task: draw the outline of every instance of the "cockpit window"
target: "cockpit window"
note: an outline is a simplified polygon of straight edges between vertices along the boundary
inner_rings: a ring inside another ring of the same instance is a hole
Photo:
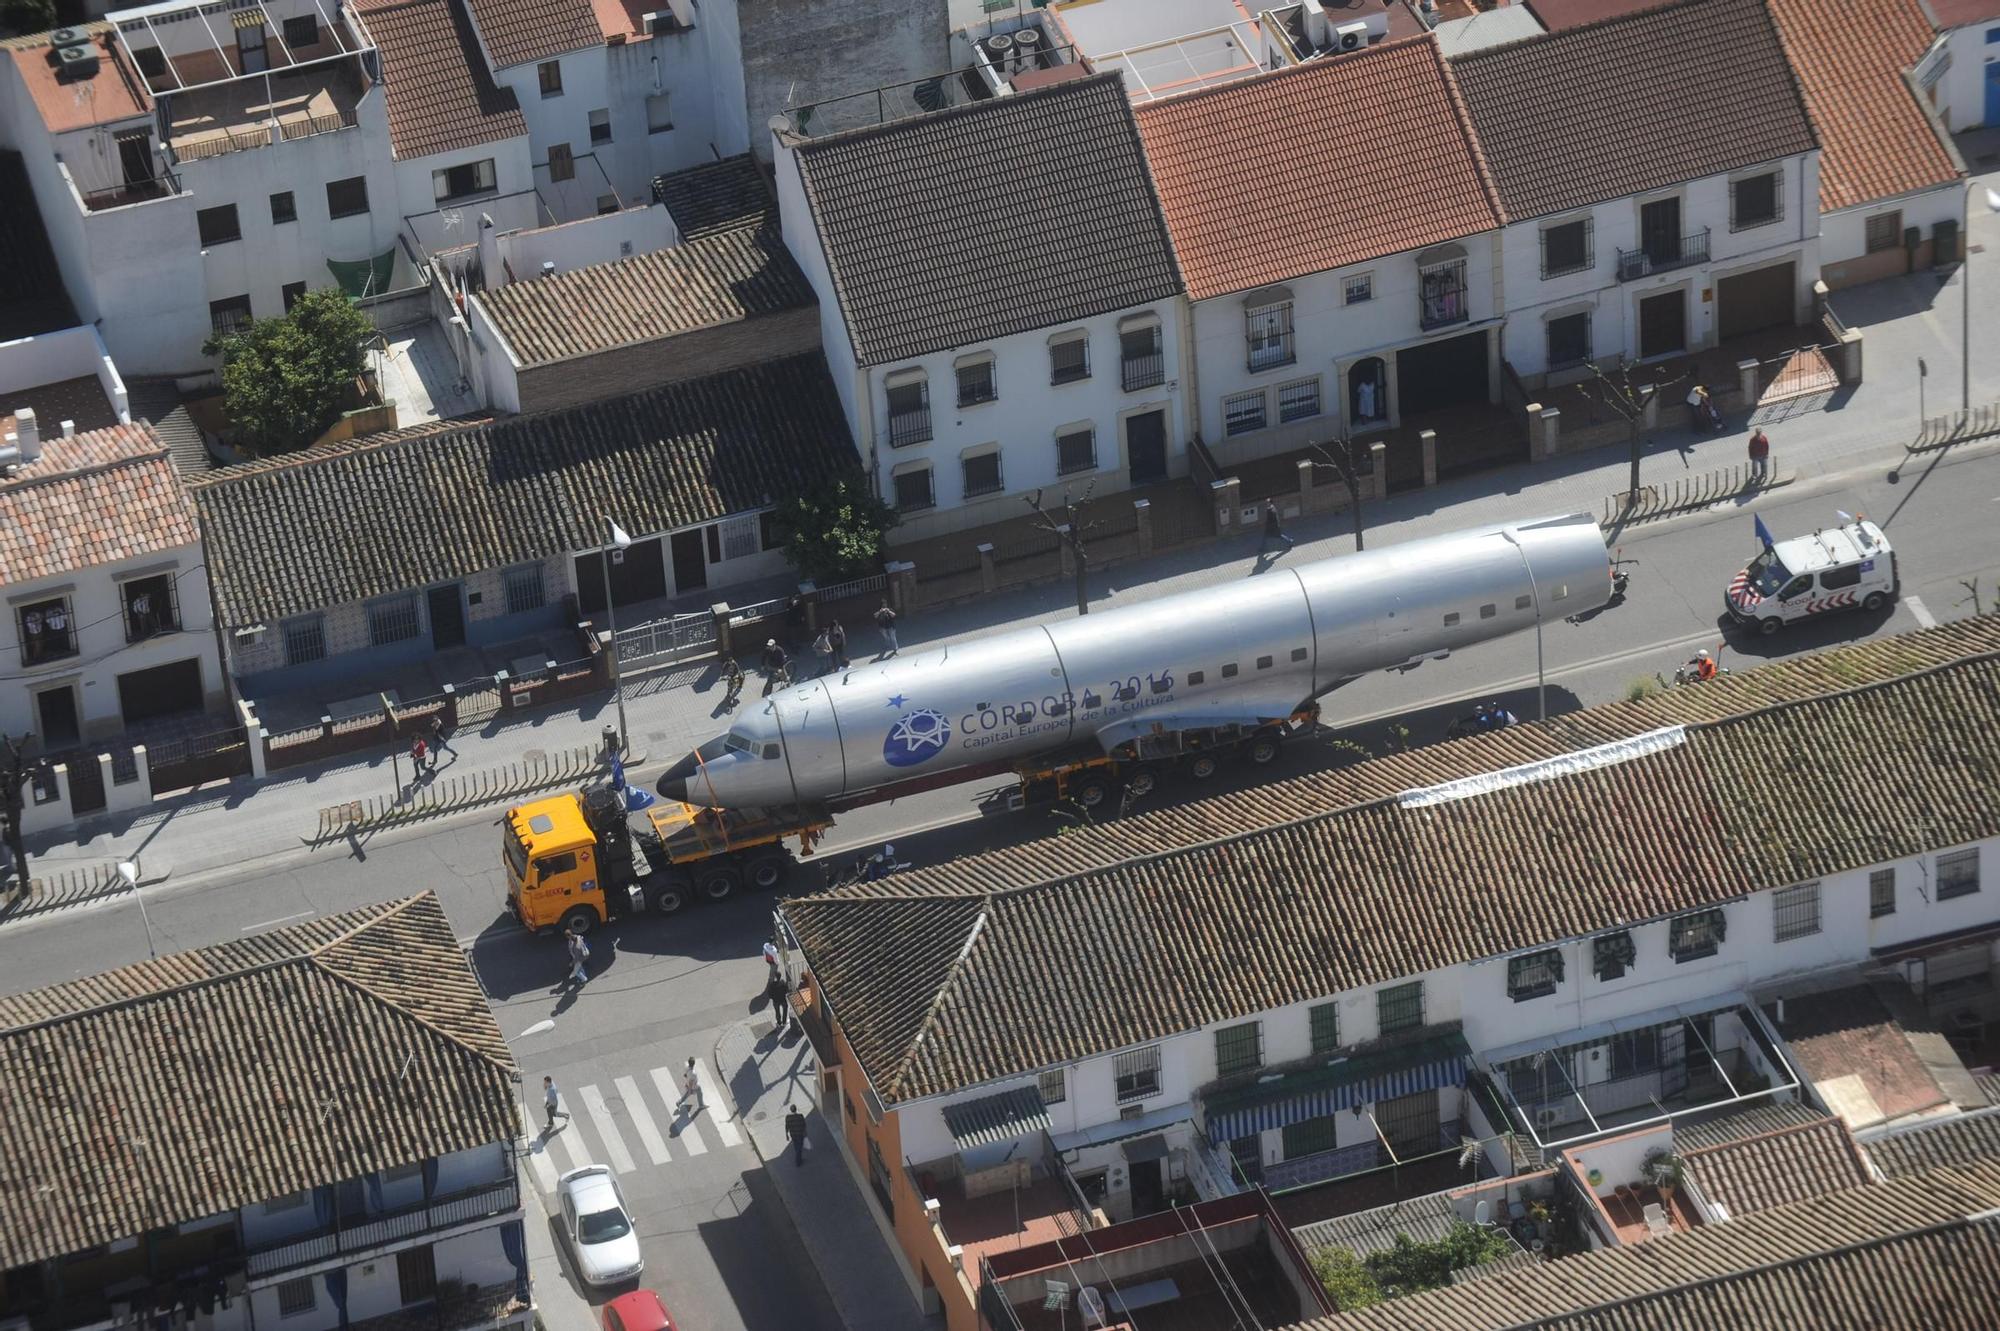
[[[713,762],[730,753],[756,753],[756,747],[745,737],[733,731],[714,738],[700,746],[696,751],[696,755],[702,763]]]

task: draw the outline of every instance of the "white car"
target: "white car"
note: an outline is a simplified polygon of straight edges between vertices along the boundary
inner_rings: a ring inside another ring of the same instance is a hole
[[[636,1278],[644,1270],[639,1241],[632,1218],[608,1166],[593,1165],[563,1173],[559,1181],[563,1230],[570,1243],[581,1279],[590,1286],[605,1286]]]

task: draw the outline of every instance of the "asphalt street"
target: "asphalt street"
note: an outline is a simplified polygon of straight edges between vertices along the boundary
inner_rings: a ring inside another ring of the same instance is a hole
[[[721,1031],[756,1007],[771,901],[752,897],[699,906],[672,918],[625,921],[594,934],[593,976],[579,993],[560,986],[566,964],[555,942],[522,934],[505,913],[495,810],[381,836],[355,852],[344,843],[280,869],[148,888],[143,894],[13,922],[1,936],[8,959],[0,989],[19,992],[165,954],[428,888],[437,892],[458,930],[524,1073],[524,1112],[540,1127],[539,1078],[553,1074],[574,1117],[540,1146],[530,1172],[546,1190],[557,1172],[587,1160],[612,1163],[642,1226],[648,1275],[683,1325],[719,1331],[808,1331],[837,1324],[782,1207],[769,1191],[750,1147],[710,1104],[697,1113],[676,1110],[679,1076],[689,1056],[706,1066]],[[1724,626],[1720,598],[1729,578],[1757,549],[1748,508],[1642,525],[1622,541],[1623,555],[1638,560],[1628,601],[1582,622],[1547,625],[1542,650],[1550,714],[1622,696],[1634,680],[1671,669],[1699,646],[1721,649],[1731,668],[1966,616],[1976,607],[1966,582],[1974,580],[1986,607],[2000,600],[2000,453],[1925,458],[1891,480],[1882,468],[1777,491],[1754,506],[1780,539],[1835,522],[1836,510],[1865,513],[1885,526],[1902,559],[1902,601],[1878,615],[1849,614],[1764,639]],[[1524,633],[1400,674],[1368,676],[1327,699],[1326,723],[1364,735],[1394,715],[1417,743],[1434,739],[1477,698],[1499,698],[1525,719],[1536,713],[1536,639]],[[900,859],[924,863],[1054,831],[1053,815],[979,809],[990,784],[939,791],[843,816],[823,859],[844,865],[862,848],[893,838]],[[1154,799],[1183,799],[1253,779],[1244,767],[1225,769],[1212,786],[1166,782]],[[1344,758],[1327,746],[1293,745],[1278,762],[1282,773]],[[794,883],[802,891],[818,883],[818,865],[806,865]]]

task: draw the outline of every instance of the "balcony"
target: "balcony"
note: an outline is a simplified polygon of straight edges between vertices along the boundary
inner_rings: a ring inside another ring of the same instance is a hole
[[[132,181],[117,187],[79,192],[85,212],[97,212],[180,195],[183,191],[179,177],[171,171],[163,171],[151,180]]]
[[[297,1239],[249,1255],[248,1274],[254,1278],[299,1265],[321,1261],[337,1255],[358,1253],[380,1248],[413,1235],[448,1228],[520,1208],[517,1183],[510,1181],[393,1213],[342,1224],[321,1233]]]
[[[1466,266],[1463,259],[1423,271],[1420,275],[1419,297],[1420,301],[1419,321],[1421,329],[1428,331],[1468,321],[1471,316],[1467,297]]]
[[[1125,357],[1122,363],[1122,383],[1124,391],[1130,392],[1159,385],[1164,382],[1164,357],[1160,351]]]
[[[1710,229],[1704,228],[1698,232],[1684,236],[1658,239],[1638,249],[1618,251],[1617,277],[1620,282],[1627,282],[1651,275],[1708,262],[1710,255]]]
[[[889,442],[892,447],[900,447],[930,441],[933,437],[933,432],[930,408],[926,405],[890,414],[888,428]]]
[[[241,78],[162,98],[169,117],[167,143],[176,163],[197,161],[354,127],[358,122],[357,105],[367,90],[365,76],[348,62],[340,62]]]

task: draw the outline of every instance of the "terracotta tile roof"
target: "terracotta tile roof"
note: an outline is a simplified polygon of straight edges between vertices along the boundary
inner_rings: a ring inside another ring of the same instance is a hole
[[[1905,1177],[1943,1167],[2000,1159],[2000,1108],[1991,1108],[1970,1113],[1933,1118],[1878,1136],[1871,1135],[1866,1144],[1867,1153],[1886,1177]]]
[[[653,183],[653,198],[665,206],[684,240],[692,240],[717,231],[761,223],[774,204],[763,170],[754,157],[747,153],[656,177]]]
[[[1678,0],[1663,6],[1460,57],[1451,64],[1510,219],[1528,219],[1810,151],[1817,145],[1799,91],[1762,0]]]
[[[1917,0],[1846,0],[1834,6],[1816,0],[1770,0],[1770,11],[1804,92],[1805,102],[1821,143],[1820,207],[1832,211],[1952,183],[1961,175],[1958,163],[1931,124],[1902,74],[1927,50],[1934,33]]]
[[[195,511],[164,445],[148,425],[120,425],[65,438],[44,439],[42,457],[0,480],[0,585],[11,585],[200,542]],[[37,422],[45,433],[50,423]]]
[[[1157,843],[1120,862],[1027,886],[1004,886],[970,860],[938,872],[790,902],[785,911],[877,1094],[890,1103],[935,1095],[1255,1013],[1569,937],[1733,900],[1760,889],[2000,834],[2000,792],[1987,779],[2000,748],[2000,657],[1982,656],[1913,676],[1660,735],[1652,751],[1568,775],[1543,774],[1481,794],[1415,806],[1391,795],[1174,850]],[[1805,810],[1754,796],[1790,781],[1792,754],[1810,749],[1829,788],[1865,768],[1869,800]],[[1445,884],[1480,882],[1478,895],[1436,911]],[[1634,828],[1630,838],[1605,838],[1607,822]]]
[[[1545,29],[1555,31],[1578,26],[1598,20],[1632,13],[1657,6],[1662,0],[1516,0],[1530,10]]]
[[[1737,1217],[1845,1188],[1864,1186],[1875,1180],[1851,1133],[1839,1118],[1824,1118],[1713,1146],[1682,1151],[1682,1157],[1705,1196]]]
[[[1673,1129],[1674,1147],[1683,1153],[1736,1141],[1788,1128],[1825,1121],[1829,1116],[1812,1106],[1799,1101],[1764,1101],[1694,1123],[1675,1122]]]
[[[0,1113],[11,1127],[0,1138],[0,1266],[20,1266],[305,1189],[512,1138],[516,1133],[515,1066],[443,910],[429,893],[0,1000]]]
[[[876,365],[1162,300],[1181,291],[1180,277],[1125,92],[1113,73],[799,143],[797,156],[805,191],[859,364]]]
[[[1940,30],[2000,19],[2000,0],[1922,0]]]
[[[1952,1103],[1927,1062],[1911,1044],[1912,1032],[1897,1019],[1885,999],[1893,997],[1893,989],[1854,985],[1811,994],[1787,996],[1785,1018],[1781,1023],[1766,1009],[1789,1046],[1799,1070],[1817,1084],[1845,1080],[1849,1088],[1837,1108],[1856,1126],[1932,1111]],[[1931,718],[1937,724],[1951,724],[1940,718]],[[1937,845],[1955,844],[1947,838]]]
[[[601,45],[605,36],[590,0],[468,0],[495,70],[532,61],[543,61],[568,52]]]
[[[2000,1316],[2000,1221],[1972,1218],[2000,1203],[2000,1162],[1854,1188],[1639,1244],[1609,1247],[1298,1324],[1294,1331],[1482,1331],[1528,1327],[1600,1331],[1688,1331],[1693,1328],[1769,1331],[1976,1331]]]
[[[498,86],[490,74],[460,0],[356,0],[363,22],[378,45],[382,63],[385,104],[394,154],[409,159],[524,135],[526,126],[513,91]]]
[[[1436,39],[1425,35],[1138,107],[1136,116],[1190,298],[1200,300],[1492,230],[1504,220]],[[1359,104],[1379,107],[1361,132],[1353,113]]]
[[[522,366],[535,366],[810,306],[817,297],[783,244],[774,212],[760,225],[719,231],[678,246],[544,278],[517,281],[476,295]]]
[[[767,505],[797,487],[859,466],[824,359],[814,353],[571,408],[492,420],[448,421],[316,448],[258,463],[214,471],[191,482],[205,522],[211,581],[222,620],[232,626],[254,624],[593,547],[601,541],[600,514],[614,513],[634,536],[667,531]]]

